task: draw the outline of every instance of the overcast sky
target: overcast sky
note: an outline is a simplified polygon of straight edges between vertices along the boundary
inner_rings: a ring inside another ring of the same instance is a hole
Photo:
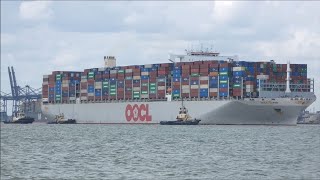
[[[10,92],[7,66],[14,66],[19,86],[28,84],[36,88],[41,87],[42,75],[49,74],[55,70],[75,70],[80,71],[86,68],[103,67],[103,55],[116,55],[118,65],[166,63],[169,52],[180,53],[191,45],[201,42],[214,44],[214,49],[225,55],[238,55],[241,60],[254,61],[275,59],[277,63],[285,63],[289,60],[293,63],[308,63],[308,76],[316,79],[316,96],[320,98],[319,89],[320,57],[320,2],[252,2],[238,1],[194,2],[190,1],[176,2],[168,2],[148,1],[132,2],[125,1],[117,2],[89,1],[69,2],[29,1],[19,2],[1,1],[1,91]],[[320,111],[320,99],[310,107]]]

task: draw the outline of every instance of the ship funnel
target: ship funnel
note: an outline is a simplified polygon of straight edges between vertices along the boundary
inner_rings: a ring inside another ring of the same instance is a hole
[[[113,56],[104,56],[105,66],[106,67],[107,67],[111,68],[116,66],[116,58]]]
[[[290,79],[291,81],[290,74],[291,71],[290,66],[290,61],[288,61],[287,64],[287,69],[286,73],[287,71],[286,85],[286,91],[284,92],[289,93],[291,92],[290,87]]]

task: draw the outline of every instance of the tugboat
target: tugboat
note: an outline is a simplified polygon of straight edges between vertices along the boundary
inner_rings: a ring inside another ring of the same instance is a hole
[[[192,119],[192,117],[188,114],[188,110],[187,109],[183,104],[183,99],[182,101],[182,106],[180,108],[178,116],[176,117],[176,121],[160,121],[160,125],[198,125],[201,120],[196,118]]]
[[[16,114],[17,115],[13,117],[12,121],[6,121],[3,123],[8,124],[30,124],[34,122],[34,118],[26,116],[23,112],[19,112]]]
[[[58,115],[56,115],[56,116],[54,120],[54,121],[46,123],[49,124],[76,124],[76,120],[74,119],[67,119],[65,118],[63,113],[62,113]]]

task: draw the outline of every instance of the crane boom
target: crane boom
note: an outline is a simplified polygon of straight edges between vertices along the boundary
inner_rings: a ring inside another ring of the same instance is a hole
[[[17,85],[15,74],[15,72],[13,68],[13,66],[11,66],[12,74],[13,81],[14,85],[15,96],[18,97],[19,95],[19,87]]]
[[[12,96],[15,96],[14,88],[13,83],[12,77],[10,69],[10,67],[8,67],[8,71],[10,83]]]

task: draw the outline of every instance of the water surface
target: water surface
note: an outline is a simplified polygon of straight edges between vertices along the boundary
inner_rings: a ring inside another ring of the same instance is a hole
[[[1,124],[1,179],[132,179],[274,179],[320,179],[320,125],[279,126],[171,126],[149,125],[51,125],[34,123],[29,125]]]

